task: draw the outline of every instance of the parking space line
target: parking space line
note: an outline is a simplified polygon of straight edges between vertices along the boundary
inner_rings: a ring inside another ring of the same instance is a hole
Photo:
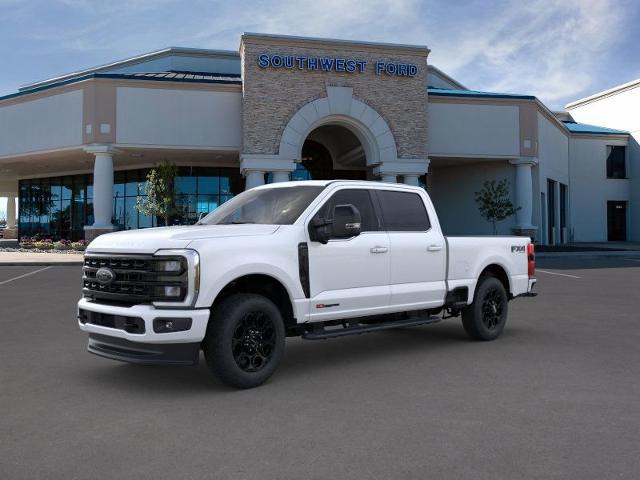
[[[578,279],[582,278],[583,277],[573,275],[560,273],[556,272],[547,271],[547,270],[536,269],[536,272],[544,273],[552,275],[556,275],[561,276]]]
[[[48,266],[43,268],[15,277],[11,278],[7,280],[0,282],[0,286],[14,281],[17,280],[21,279],[52,268],[51,266]]]

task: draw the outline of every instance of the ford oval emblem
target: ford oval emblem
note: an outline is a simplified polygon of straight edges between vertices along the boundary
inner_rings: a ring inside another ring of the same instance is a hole
[[[110,269],[105,267],[101,267],[96,272],[96,280],[102,285],[108,285],[114,281],[116,276],[114,272]]]

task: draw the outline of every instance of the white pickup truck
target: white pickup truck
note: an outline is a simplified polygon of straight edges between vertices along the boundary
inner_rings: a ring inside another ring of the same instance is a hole
[[[195,225],[120,232],[100,236],[89,245],[83,264],[83,297],[78,304],[79,328],[89,333],[89,351],[102,357],[143,364],[197,364],[201,348],[211,371],[225,383],[242,389],[260,385],[272,375],[282,359],[287,335],[312,340],[425,324],[460,315],[465,331],[477,340],[493,340],[501,334],[507,318],[508,301],[516,297],[534,295],[534,249],[529,237],[444,237],[432,202],[424,189],[404,185],[359,181],[306,181],[271,184],[248,190],[219,207]]]

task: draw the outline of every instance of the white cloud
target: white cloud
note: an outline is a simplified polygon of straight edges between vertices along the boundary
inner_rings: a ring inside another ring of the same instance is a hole
[[[242,31],[247,31],[425,44],[433,50],[430,61],[472,88],[537,95],[556,109],[562,102],[592,91],[597,79],[598,67],[621,39],[629,10],[617,0],[514,0],[498,2],[421,2],[413,0],[355,0],[301,1],[287,0],[282,2],[269,2],[252,9],[241,2],[219,12],[193,35],[193,40],[214,48],[224,41],[226,48],[237,48],[237,35]]]
[[[101,2],[93,0],[60,0],[45,4],[64,13],[65,19],[41,19],[38,8],[30,13],[36,21],[23,36],[37,44],[42,52],[81,51],[86,59],[93,51],[97,63],[172,45],[216,48],[237,49],[241,32],[246,31],[420,44],[426,44],[433,50],[429,61],[472,88],[534,94],[555,108],[563,102],[593,92],[601,77],[611,73],[605,68],[611,52],[625,38],[626,26],[636,5],[630,0],[498,0],[489,2],[482,0],[453,1],[431,0],[275,0],[230,2],[218,0],[134,0]],[[70,70],[90,65],[74,65]]]
[[[500,15],[487,23],[470,23],[460,37],[452,40],[452,44],[443,55],[435,55],[442,67],[465,77],[462,81],[480,89],[535,94],[544,101],[557,107],[560,101],[575,98],[591,90],[596,82],[599,67],[607,60],[607,54],[625,37],[621,34],[627,19],[627,11],[617,2],[610,0],[565,0],[561,2],[549,0],[530,0],[526,3],[517,2],[503,9]]]

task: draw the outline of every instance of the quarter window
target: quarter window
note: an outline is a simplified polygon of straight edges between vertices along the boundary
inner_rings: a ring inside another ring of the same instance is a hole
[[[333,210],[336,205],[352,204],[357,208],[361,216],[361,231],[377,231],[381,229],[379,223],[378,218],[374,210],[370,194],[368,190],[360,189],[345,189],[337,192],[327,201],[319,213],[323,218],[331,218],[333,214]]]
[[[622,179],[626,178],[626,146],[607,146],[607,178],[614,179]]]
[[[376,192],[379,196],[382,210],[384,224],[386,231],[427,231],[430,227],[430,223],[426,209],[423,200],[418,194],[405,192],[386,190],[381,190]]]

